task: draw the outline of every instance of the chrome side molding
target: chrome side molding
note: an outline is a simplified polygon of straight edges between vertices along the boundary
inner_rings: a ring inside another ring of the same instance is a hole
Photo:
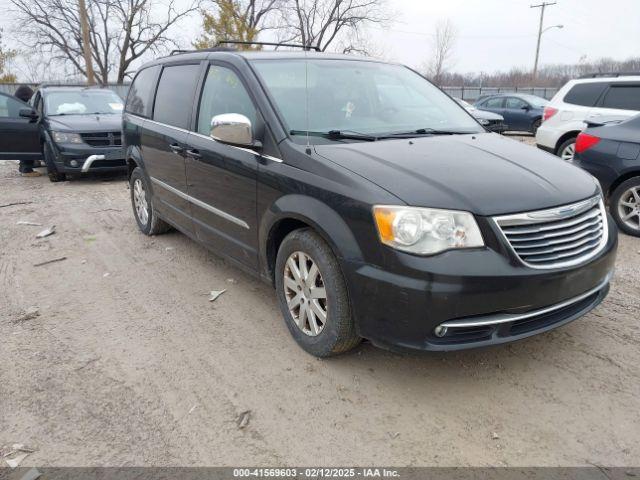
[[[152,182],[153,183],[193,204],[202,208],[243,228],[250,229],[249,225],[244,221],[232,215],[193,197],[169,185],[154,177],[150,177]]]

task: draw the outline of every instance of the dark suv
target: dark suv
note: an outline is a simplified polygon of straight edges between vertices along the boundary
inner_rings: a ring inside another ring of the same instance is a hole
[[[122,111],[123,105],[119,96],[112,91],[104,88],[94,88],[63,86],[41,86],[31,99],[33,111],[23,111],[19,115],[31,117],[32,125],[37,124],[38,135],[32,138],[29,149],[40,152],[45,162],[50,180],[54,182],[65,180],[67,174],[77,175],[82,173],[127,170],[121,138]],[[21,137],[32,134],[25,123],[24,130],[16,133]]]
[[[461,106],[418,74],[403,66],[349,56],[309,53],[202,51],[175,55],[144,65],[134,80],[126,102],[123,125],[133,211],[140,230],[147,235],[159,234],[172,226],[246,270],[273,284],[284,319],[295,340],[308,352],[322,357],[350,350],[364,338],[377,345],[395,349],[450,350],[491,345],[516,340],[563,325],[593,309],[607,294],[616,253],[617,233],[604,208],[599,184],[591,175],[544,152],[486,131]]]

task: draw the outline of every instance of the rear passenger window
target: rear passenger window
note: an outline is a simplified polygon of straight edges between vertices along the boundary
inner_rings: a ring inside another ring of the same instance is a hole
[[[640,85],[615,86],[614,84],[606,93],[602,103],[602,107],[607,108],[629,110],[640,110]]]
[[[520,99],[514,97],[510,97],[506,99],[505,106],[506,109],[521,109],[527,106],[527,103]]]
[[[250,97],[244,86],[234,71],[228,68],[217,66],[211,66],[208,71],[201,97],[199,111],[197,132],[204,135],[210,135],[212,117],[217,115],[229,113],[235,113],[245,115],[255,126],[256,116],[256,110]]]
[[[569,92],[565,96],[563,100],[566,103],[583,106],[592,107],[595,105],[598,99],[607,86],[607,84],[602,82],[598,83],[590,83],[578,84],[571,88]]]
[[[200,67],[197,63],[193,65],[185,65],[169,66],[164,68],[161,74],[155,99],[153,120],[184,129],[188,129],[192,109],[195,90],[198,79],[198,74]]]
[[[501,98],[496,98],[490,99],[484,102],[483,107],[488,108],[502,108],[504,98],[500,97]]]
[[[160,66],[155,66],[140,71],[136,76],[129,90],[124,111],[146,117],[150,117],[153,92],[156,82],[157,74],[159,70]]]

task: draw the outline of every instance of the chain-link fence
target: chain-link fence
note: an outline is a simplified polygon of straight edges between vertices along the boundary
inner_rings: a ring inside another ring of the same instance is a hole
[[[501,93],[509,93],[532,94],[550,100],[559,89],[558,88],[536,87],[465,87],[445,86],[441,88],[451,96],[465,100],[471,103],[475,102],[481,97]]]
[[[531,94],[542,97],[550,100],[558,90],[557,88],[535,87],[469,87],[443,86],[442,89],[453,97],[460,98],[472,103],[481,97],[498,93],[514,93]],[[106,87],[114,91],[122,98],[126,98],[127,92],[129,88],[129,84],[111,84]],[[21,83],[0,83],[0,92],[13,94]],[[85,86],[81,84],[63,83],[66,85]],[[26,84],[35,89],[39,84]]]

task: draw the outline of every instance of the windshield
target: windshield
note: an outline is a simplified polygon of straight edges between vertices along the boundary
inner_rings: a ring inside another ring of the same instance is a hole
[[[344,132],[377,135],[419,131],[430,132],[477,133],[483,131],[476,121],[445,94],[422,77],[406,67],[374,62],[351,60],[307,60],[308,66],[305,70],[305,59],[290,59],[286,60],[255,60],[251,62],[276,103],[290,133],[301,135],[304,131],[319,132]],[[307,120],[306,104],[308,100],[309,115]],[[304,92],[308,84],[308,97]]]
[[[45,96],[45,107],[47,115],[95,114],[114,114],[121,113],[123,108],[123,103],[119,96],[113,92],[108,90],[72,90],[68,91],[56,91],[48,92]]]

